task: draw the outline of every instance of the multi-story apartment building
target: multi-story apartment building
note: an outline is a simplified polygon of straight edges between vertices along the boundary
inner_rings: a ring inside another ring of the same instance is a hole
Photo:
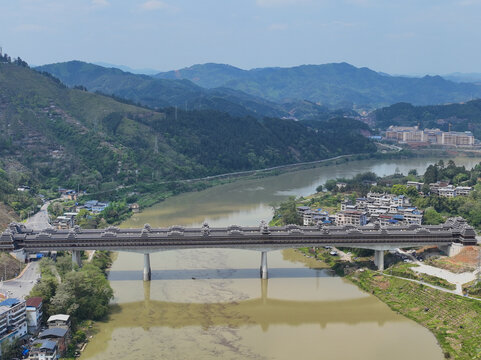
[[[462,132],[445,132],[438,129],[428,129],[420,130],[418,126],[410,127],[390,126],[386,132],[386,138],[392,140],[403,143],[425,143],[452,146],[473,146],[475,142],[474,136],[470,131]]]
[[[353,210],[343,210],[345,211],[338,212],[336,215],[336,225],[343,225],[350,224],[358,226],[361,226],[366,225],[367,221],[366,213],[361,211]]]
[[[4,300],[0,304],[0,349],[3,343],[17,339],[27,335],[26,308],[26,301],[14,298]]]
[[[36,334],[40,327],[43,314],[42,309],[43,302],[41,297],[34,297],[26,300],[26,315],[28,330],[29,334]]]
[[[431,194],[436,194],[445,197],[468,196],[473,189],[472,187],[466,186],[459,186],[455,187],[447,182],[439,181],[438,182],[429,184]]]

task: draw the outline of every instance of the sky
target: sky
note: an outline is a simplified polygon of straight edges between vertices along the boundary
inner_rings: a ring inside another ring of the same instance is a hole
[[[0,0],[0,45],[9,55],[21,58],[34,65],[75,60],[112,63],[137,68],[149,68],[165,71],[207,62],[226,63],[245,69],[273,66],[287,67],[305,64],[321,64],[333,62],[347,62],[359,67],[366,67],[387,73],[412,75],[481,72],[481,0],[227,0]]]

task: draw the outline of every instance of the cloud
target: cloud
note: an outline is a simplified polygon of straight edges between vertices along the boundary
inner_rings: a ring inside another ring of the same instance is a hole
[[[105,0],[91,0],[91,2],[92,6],[97,7],[105,7],[110,5],[109,1]]]
[[[36,32],[44,30],[44,27],[41,26],[36,24],[21,24],[14,28],[15,31],[20,32]]]
[[[261,7],[274,7],[281,6],[300,5],[306,3],[311,2],[311,0],[256,0],[256,4]]]
[[[389,33],[385,35],[386,38],[391,39],[398,40],[411,39],[415,37],[417,35],[413,32],[402,32],[398,33]]]
[[[162,10],[167,10],[171,9],[171,6],[159,0],[149,0],[140,5],[141,10],[149,11]]]
[[[481,0],[464,0],[459,2],[459,5],[464,6],[477,6],[481,5]]]
[[[285,23],[275,23],[270,25],[269,25],[268,29],[271,31],[277,31],[286,30],[288,27],[289,26]]]

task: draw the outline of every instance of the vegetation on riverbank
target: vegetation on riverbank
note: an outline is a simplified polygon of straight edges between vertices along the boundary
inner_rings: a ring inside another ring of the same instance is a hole
[[[436,276],[416,272],[411,268],[418,266],[414,264],[404,263],[399,263],[394,265],[385,270],[385,273],[394,276],[404,278],[411,279],[423,282],[450,290],[456,290],[456,285]]]
[[[376,296],[388,305],[393,310],[421,324],[433,332],[443,350],[445,358],[462,359],[479,359],[481,355],[481,345],[479,335],[481,331],[481,302],[464,298],[405,280],[387,276],[368,270],[351,274],[348,278],[362,289]]]
[[[38,296],[43,298],[43,306],[44,320],[55,313],[67,314],[71,316],[73,338],[67,352],[67,357],[73,357],[78,344],[86,340],[86,331],[92,331],[92,320],[101,320],[108,316],[110,309],[109,303],[113,296],[113,291],[108,281],[106,272],[112,262],[110,253],[105,251],[96,251],[90,262],[84,262],[83,266],[79,268],[73,265],[70,255],[60,253],[56,261],[46,258],[41,260],[40,266],[42,277],[40,282],[36,284],[30,293],[30,297]]]

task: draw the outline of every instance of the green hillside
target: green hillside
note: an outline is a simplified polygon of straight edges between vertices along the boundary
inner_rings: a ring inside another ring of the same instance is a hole
[[[375,151],[374,145],[358,133],[352,133],[356,140],[356,148],[352,138],[345,140],[341,137],[333,143],[329,132],[337,126],[335,122],[322,129],[313,129],[295,121],[266,118],[261,121],[253,117],[236,117],[212,110],[198,111],[184,111],[172,108],[156,111],[119,102],[110,97],[75,89],[70,89],[55,79],[24,67],[12,64],[0,64],[0,166],[12,180],[12,173],[24,178],[15,182],[15,187],[25,181],[44,188],[55,188],[59,186],[80,187],[91,192],[100,192],[107,188],[154,183],[169,180],[186,179],[242,170],[247,170],[296,162],[316,160],[347,153]]]
[[[451,130],[456,131],[472,131],[474,135],[477,139],[481,139],[481,100],[474,100],[461,104],[454,104],[434,106],[416,106],[406,103],[400,103],[384,108],[376,110],[372,115],[373,119],[378,127],[382,128],[386,128],[391,125],[395,125],[414,126],[419,124],[421,128],[439,128],[444,131],[448,131],[451,123]]]
[[[357,68],[346,63],[333,63],[321,65],[305,65],[288,68],[269,68],[253,69],[248,71],[221,64],[206,64],[158,74],[154,77],[165,79],[187,79],[200,86],[209,88],[222,86],[242,91],[249,94],[277,102],[295,99],[306,100],[333,108],[369,107],[374,108],[390,105],[399,102],[408,102],[419,105],[436,104],[465,101],[475,97],[481,97],[481,86],[475,84],[457,83],[446,80],[438,76],[426,76],[422,78],[397,77],[379,73],[366,68]]]
[[[215,110],[229,113],[234,116],[253,116],[259,118],[266,116],[305,119],[319,118],[324,119],[336,116],[330,113],[329,108],[301,99],[293,99],[281,102],[274,102],[263,98],[263,94],[255,96],[239,90],[223,86],[204,88],[196,85],[189,80],[176,79],[175,75],[168,79],[157,79],[144,75],[136,75],[113,68],[107,68],[79,61],[72,61],[36,67],[36,71],[48,72],[70,87],[83,86],[93,92],[99,92],[112,95],[154,108],[164,108],[170,106],[174,106],[184,110]],[[208,74],[220,84],[218,77],[225,79],[217,71]],[[232,67],[226,67],[237,74],[242,71]],[[232,77],[225,77],[226,80]]]
[[[282,107],[272,102],[232,89],[204,89],[187,80],[175,80],[155,79],[146,75],[133,74],[114,68],[107,68],[92,64],[78,61],[68,62],[40,66],[35,69],[41,72],[47,72],[58,78],[69,87],[84,86],[90,91],[113,95],[156,109],[176,106],[184,110],[201,110],[210,109],[227,112],[234,116],[254,116],[258,117],[269,116],[281,117],[289,114]]]

